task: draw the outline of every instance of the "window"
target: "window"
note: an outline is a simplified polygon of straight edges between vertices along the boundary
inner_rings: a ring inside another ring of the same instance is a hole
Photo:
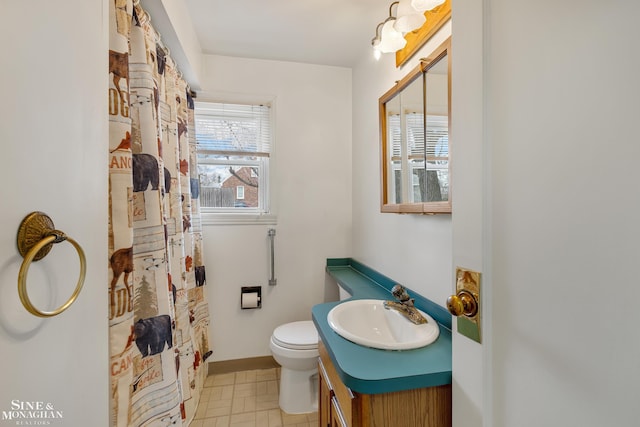
[[[391,160],[395,177],[395,186],[392,193],[396,203],[400,204],[402,195],[400,185],[402,178],[401,170],[402,166],[402,156],[405,152],[408,159],[407,166],[410,172],[406,177],[411,180],[410,187],[409,202],[427,201],[426,183],[430,181],[438,184],[430,186],[431,196],[437,200],[447,200],[449,187],[448,176],[448,121],[447,116],[427,115],[428,127],[423,126],[424,114],[409,111],[404,113],[406,144],[403,149],[401,118],[399,114],[388,115],[387,126],[389,133],[388,139],[391,144]],[[427,132],[425,146],[425,128]],[[425,164],[425,155],[427,160]]]
[[[271,109],[269,105],[254,105],[206,102],[195,102],[195,131],[197,143],[198,169],[200,188],[200,202],[203,213],[244,213],[265,214],[269,213],[268,185],[269,164],[272,143],[271,128]]]

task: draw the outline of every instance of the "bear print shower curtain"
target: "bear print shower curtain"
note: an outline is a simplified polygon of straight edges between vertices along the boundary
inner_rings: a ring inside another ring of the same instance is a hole
[[[194,415],[206,374],[204,361],[211,353],[208,337],[208,309],[204,296],[205,273],[202,258],[202,236],[200,223],[193,118],[193,100],[189,89],[164,48],[146,13],[130,0],[110,0],[109,81],[109,258],[105,260],[109,271],[109,310],[111,426],[186,426]]]

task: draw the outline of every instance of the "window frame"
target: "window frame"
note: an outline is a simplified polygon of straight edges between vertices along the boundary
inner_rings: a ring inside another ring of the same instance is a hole
[[[258,207],[223,207],[218,208],[201,206],[202,225],[242,225],[263,224],[274,225],[278,222],[272,201],[273,187],[274,180],[271,171],[275,156],[275,119],[276,115],[275,98],[269,97],[241,97],[237,99],[230,99],[221,97],[214,94],[199,93],[195,105],[196,114],[198,114],[198,105],[214,104],[267,105],[270,109],[269,117],[270,127],[270,149],[268,154],[252,152],[246,152],[246,156],[252,155],[256,159],[220,159],[208,161],[202,159],[200,155],[212,150],[201,149],[200,145],[196,144],[196,155],[199,164],[228,165],[255,167],[259,169],[258,184]],[[243,151],[235,151],[238,155],[242,155]],[[198,180],[200,186],[200,176]]]
[[[245,186],[243,185],[239,185],[237,186],[236,187],[236,194],[235,199],[238,200],[244,200],[245,198]]]

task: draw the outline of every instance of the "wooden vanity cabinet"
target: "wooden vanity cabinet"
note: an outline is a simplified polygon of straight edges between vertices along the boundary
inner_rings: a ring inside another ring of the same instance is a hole
[[[334,396],[332,387],[323,364],[320,358],[318,358],[319,384],[319,401],[318,405],[319,419],[319,427],[325,427],[330,426],[334,423],[331,422],[332,404],[332,399]]]
[[[416,427],[450,427],[452,422],[451,384],[434,387],[379,394],[362,394],[351,390],[342,383],[324,345],[320,341],[319,346],[319,427],[367,427],[371,426]]]

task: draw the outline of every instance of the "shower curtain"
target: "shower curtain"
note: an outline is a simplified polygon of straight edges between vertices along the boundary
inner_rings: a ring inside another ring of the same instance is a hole
[[[109,240],[109,321],[111,396],[111,426],[186,426],[194,415],[206,375],[204,362],[211,352],[208,336],[208,309],[204,295],[205,274],[202,258],[202,237],[200,221],[196,164],[192,94],[142,8],[130,0],[110,0],[109,69]]]

